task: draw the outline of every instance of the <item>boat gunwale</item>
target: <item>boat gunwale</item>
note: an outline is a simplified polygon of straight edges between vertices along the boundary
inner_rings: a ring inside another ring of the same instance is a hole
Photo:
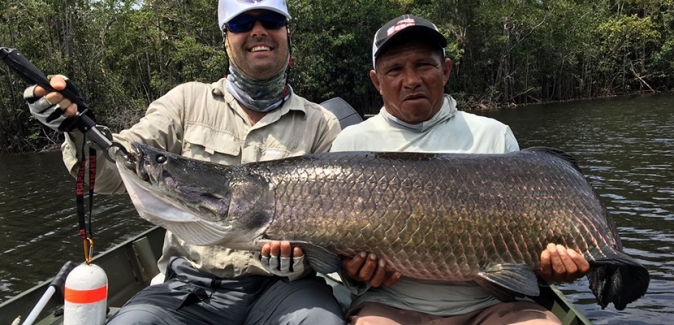
[[[165,230],[159,227],[155,226],[123,242],[94,258],[93,263],[102,267],[108,275],[109,287],[108,306],[114,309],[120,307],[139,290],[150,284],[150,280],[159,272],[156,266],[156,260],[160,256]],[[550,310],[561,320],[563,325],[578,325],[593,324],[564,295],[556,286],[552,285],[548,287],[542,286],[540,299],[533,299],[538,303]],[[53,277],[0,304],[0,325],[10,325],[17,315],[21,315],[24,320],[50,284]],[[35,324],[41,325],[54,324],[62,324],[62,317],[53,314],[62,308],[63,299],[55,294],[44,308]],[[130,266],[130,270],[114,273],[104,266],[111,264],[116,265],[124,258]],[[134,283],[129,283],[130,273],[132,273]],[[113,279],[124,278],[128,281],[120,282]],[[151,263],[148,259],[152,259]]]

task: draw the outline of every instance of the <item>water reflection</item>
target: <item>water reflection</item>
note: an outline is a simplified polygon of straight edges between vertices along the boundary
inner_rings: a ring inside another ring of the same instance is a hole
[[[55,275],[66,260],[80,262],[84,260],[81,240],[78,234],[75,200],[75,180],[67,174],[59,153],[0,156],[0,233],[2,237],[0,244],[0,301],[6,300]],[[150,227],[149,223],[139,219],[127,196],[96,196],[94,201],[93,224],[96,253],[102,252]]]
[[[574,155],[589,180],[600,195],[617,224],[626,252],[647,267],[652,277],[647,294],[623,311],[617,311],[611,307],[603,311],[597,306],[586,279],[561,287],[572,301],[596,324],[668,324],[674,317],[674,308],[671,302],[674,296],[674,221],[674,152],[674,96],[649,96],[589,101],[583,102],[534,106],[483,114],[498,119],[511,126],[522,147],[537,146],[549,146],[559,148]]]

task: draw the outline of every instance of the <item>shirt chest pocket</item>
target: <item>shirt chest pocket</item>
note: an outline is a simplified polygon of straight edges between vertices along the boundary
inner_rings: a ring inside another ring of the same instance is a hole
[[[233,135],[216,131],[212,129],[197,125],[191,127],[186,130],[183,140],[183,155],[191,158],[223,164],[231,165],[240,163],[241,146],[240,141]]]
[[[265,161],[281,159],[296,156],[306,155],[310,150],[301,137],[292,137],[278,138],[271,134],[264,136],[260,141],[260,145],[258,159],[260,161]]]

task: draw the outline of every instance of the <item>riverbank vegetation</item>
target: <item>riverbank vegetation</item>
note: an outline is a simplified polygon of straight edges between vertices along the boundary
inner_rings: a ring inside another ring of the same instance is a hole
[[[447,54],[455,63],[447,90],[460,102],[462,109],[507,107],[531,103],[611,96],[628,93],[671,91],[674,87],[674,0],[481,0],[287,0],[293,17],[291,23],[294,63],[290,76],[294,91],[316,103],[339,95],[362,114],[378,112],[381,102],[367,75],[372,66],[371,44],[374,33],[383,23],[403,13],[410,13],[432,20],[449,39]],[[96,112],[99,122],[116,131],[129,126],[139,119],[149,102],[165,93],[177,84],[189,81],[214,82],[227,72],[227,59],[222,48],[222,37],[217,25],[217,0],[5,0],[0,2],[0,46],[17,48],[47,74],[61,73],[73,79]],[[0,64],[0,152],[18,152],[35,151],[60,142],[62,136],[42,126],[29,115],[21,94],[26,85]]]

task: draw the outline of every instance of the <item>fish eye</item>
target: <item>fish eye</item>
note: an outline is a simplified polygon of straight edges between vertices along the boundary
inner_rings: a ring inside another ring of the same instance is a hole
[[[157,163],[162,164],[166,162],[167,161],[167,157],[164,155],[163,155],[159,154],[161,155],[157,155],[155,159]]]

